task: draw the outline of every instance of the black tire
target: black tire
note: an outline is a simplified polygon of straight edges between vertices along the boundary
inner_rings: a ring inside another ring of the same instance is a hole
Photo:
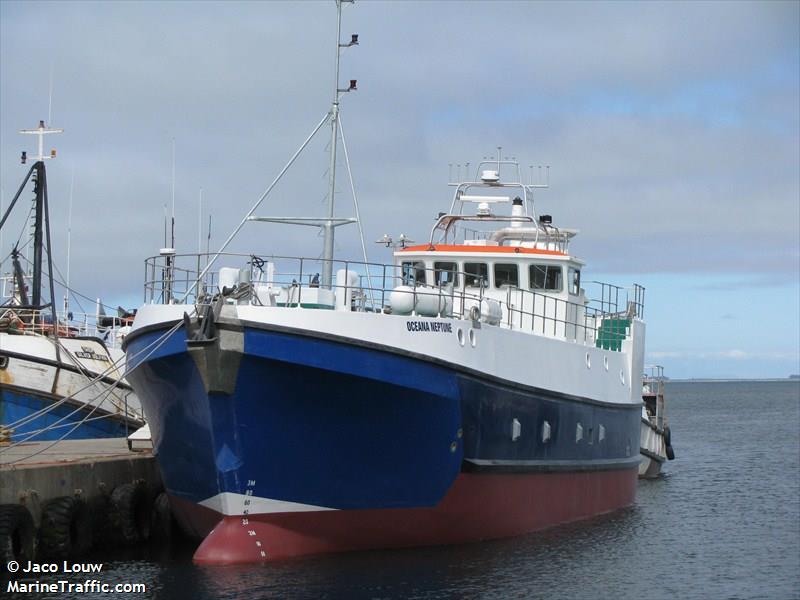
[[[675,456],[672,446],[666,446],[666,455],[669,461],[674,460]]]
[[[128,483],[117,486],[111,494],[110,519],[111,524],[117,538],[124,543],[133,544],[149,540],[151,528],[152,502],[145,483]]]
[[[0,505],[0,564],[4,565],[12,560],[19,562],[34,561],[36,548],[35,539],[35,528],[32,516],[25,506],[15,504]]]
[[[162,542],[169,542],[176,536],[176,524],[172,514],[169,498],[165,492],[160,492],[156,498],[153,504],[151,528],[151,540]]]
[[[44,557],[63,558],[80,556],[89,551],[92,545],[92,532],[90,516],[85,503],[79,498],[71,496],[66,496],[53,499],[45,504],[42,510],[40,534],[40,552]]]
[[[664,428],[664,438],[665,444],[667,447],[671,446],[671,431],[669,427],[668,426]]]
[[[113,528],[110,522],[110,497],[106,494],[99,494],[87,501],[87,508],[91,516],[92,524],[93,546],[96,549],[107,549],[112,548],[117,541]]]

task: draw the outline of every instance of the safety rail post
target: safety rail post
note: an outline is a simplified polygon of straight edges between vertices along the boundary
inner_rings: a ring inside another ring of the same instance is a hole
[[[302,284],[304,260],[301,256],[299,260],[300,261],[298,279],[298,290],[297,309],[302,308]]]
[[[349,262],[345,260],[345,270],[344,293],[344,299],[347,300],[348,298],[349,266]],[[350,304],[350,311],[352,311],[352,301]]]
[[[437,308],[437,314],[441,319],[442,315],[442,311],[441,309],[442,303],[442,294],[441,281],[437,285],[438,289]],[[436,283],[436,270],[434,267],[433,272],[434,270],[433,277],[434,283]],[[446,307],[446,301],[445,303],[445,309]]]
[[[386,280],[386,266],[385,263],[382,267],[382,277],[381,300],[381,312],[383,312],[385,305]]]
[[[511,301],[511,289],[510,286],[507,290],[506,304],[508,316],[508,325],[509,329],[513,329],[512,322],[513,316],[512,312],[513,312]]]

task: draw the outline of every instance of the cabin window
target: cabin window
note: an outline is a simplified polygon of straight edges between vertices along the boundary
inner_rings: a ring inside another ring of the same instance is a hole
[[[518,266],[515,264],[494,264],[494,281],[497,288],[504,286],[519,287],[519,281]]]
[[[402,281],[404,285],[412,286],[425,284],[425,263],[420,261],[416,262],[409,262],[407,261],[402,263]]]
[[[531,289],[538,290],[561,291],[562,287],[562,271],[561,266],[555,265],[532,264],[529,268],[529,285]]]
[[[488,267],[486,263],[464,263],[465,281],[465,286],[471,286],[476,287],[488,285]]]
[[[573,295],[580,295],[580,270],[572,268],[569,268],[569,275],[570,293]]]
[[[438,286],[445,286],[451,284],[455,286],[457,285],[457,277],[458,267],[456,263],[452,262],[434,262],[434,274],[435,284]]]

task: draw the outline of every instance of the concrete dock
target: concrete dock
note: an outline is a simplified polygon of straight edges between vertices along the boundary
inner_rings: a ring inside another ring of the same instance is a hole
[[[147,539],[150,529],[149,522],[155,498],[162,489],[159,470],[151,450],[130,451],[126,438],[69,440],[57,442],[33,442],[12,446],[0,444],[0,530],[0,535],[20,537],[26,528],[23,523],[12,532],[8,519],[19,521],[20,506],[26,508],[31,519],[22,515],[22,520],[32,521],[40,549],[46,549],[49,526],[75,530],[74,522],[97,521],[99,507],[112,514],[112,522],[126,539],[133,541]],[[55,550],[68,554],[79,542],[82,549],[92,541],[88,534],[86,540],[60,540]],[[58,523],[58,519],[73,522]]]
[[[76,494],[88,498],[100,493],[108,494],[119,484],[142,480],[155,487],[160,487],[160,476],[151,451],[129,451],[126,438],[111,438],[90,440],[65,440],[54,444],[50,442],[32,442],[10,447],[0,446],[0,504],[17,503],[28,504],[28,500],[42,502],[56,497]]]

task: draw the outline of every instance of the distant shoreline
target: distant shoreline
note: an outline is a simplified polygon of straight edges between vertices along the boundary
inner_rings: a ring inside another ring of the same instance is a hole
[[[688,378],[684,379],[670,378],[665,381],[668,383],[672,382],[679,383],[708,383],[731,382],[796,382],[800,383],[800,378],[794,377],[787,377],[783,378]]]

